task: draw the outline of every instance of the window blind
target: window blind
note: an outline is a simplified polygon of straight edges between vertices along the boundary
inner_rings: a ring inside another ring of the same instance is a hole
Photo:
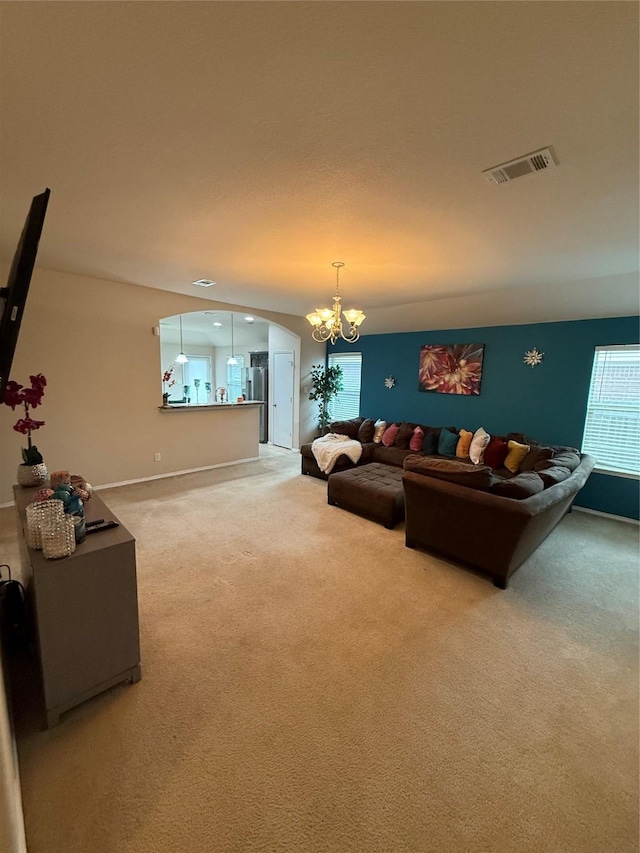
[[[331,353],[328,358],[328,366],[334,366],[339,365],[342,369],[342,377],[343,391],[339,392],[337,397],[330,403],[331,420],[342,420],[359,416],[360,410],[361,371],[362,357],[361,353],[351,353]]]
[[[227,398],[228,402],[236,402],[237,398],[243,394],[243,388],[242,383],[244,372],[244,355],[236,355],[237,365],[227,365]]]
[[[583,451],[596,457],[596,468],[617,473],[640,475],[640,344],[623,346],[597,347],[594,357],[583,440]]]

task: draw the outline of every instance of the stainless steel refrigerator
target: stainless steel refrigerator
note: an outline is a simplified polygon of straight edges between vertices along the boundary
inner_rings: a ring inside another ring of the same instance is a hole
[[[265,444],[268,440],[268,368],[264,367],[250,367],[245,369],[245,378],[246,398],[248,401],[255,400],[264,402],[264,406],[260,406],[259,442]]]

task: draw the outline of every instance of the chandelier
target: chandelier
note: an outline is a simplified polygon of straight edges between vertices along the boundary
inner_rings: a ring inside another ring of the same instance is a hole
[[[332,266],[336,269],[336,293],[333,300],[333,308],[316,308],[315,312],[309,314],[305,317],[313,327],[312,338],[318,342],[325,342],[329,339],[333,345],[339,337],[349,343],[354,343],[359,339],[360,335],[358,328],[365,319],[364,313],[358,309],[349,309],[342,312],[341,303],[341,298],[339,294],[339,273],[341,268],[346,265],[342,262],[333,262]],[[342,313],[349,325],[348,332],[344,330],[342,319]]]

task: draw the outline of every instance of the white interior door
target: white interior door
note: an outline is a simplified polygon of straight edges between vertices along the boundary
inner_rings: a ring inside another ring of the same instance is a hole
[[[293,418],[294,366],[294,356],[292,350],[283,352],[275,352],[273,356],[273,369],[272,428],[271,439],[273,444],[288,449],[292,449]]]

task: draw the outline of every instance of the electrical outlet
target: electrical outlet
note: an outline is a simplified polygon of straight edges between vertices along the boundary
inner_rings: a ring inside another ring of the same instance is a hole
[[[161,461],[161,453],[157,452],[159,453],[155,453],[154,460],[157,462]]]

